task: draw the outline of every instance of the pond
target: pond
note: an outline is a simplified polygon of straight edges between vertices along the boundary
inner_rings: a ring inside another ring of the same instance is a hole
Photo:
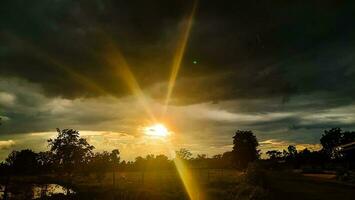
[[[11,184],[7,189],[7,193],[8,199],[39,199],[43,197],[46,197],[51,196],[57,194],[61,194],[65,195],[72,194],[76,194],[73,190],[57,184]],[[0,199],[4,199],[5,191],[5,187],[4,185],[0,185]]]

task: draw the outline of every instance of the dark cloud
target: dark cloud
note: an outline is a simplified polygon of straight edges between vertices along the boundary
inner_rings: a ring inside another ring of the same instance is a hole
[[[200,0],[187,47],[165,120],[174,124],[181,143],[195,151],[211,148],[229,150],[233,133],[237,129],[253,130],[260,141],[269,141],[270,145],[283,146],[296,143],[305,145],[318,143],[324,129],[338,126],[355,129],[355,78],[355,50],[354,1],[238,1],[220,1]],[[138,128],[147,124],[147,116],[117,72],[107,61],[107,57],[116,57],[111,51],[113,46],[120,50],[147,96],[147,103],[155,115],[160,115],[163,108],[161,102],[165,97],[174,53],[181,31],[192,6],[192,0],[82,0],[78,1],[64,0],[39,0],[35,1],[15,0],[5,0],[0,2],[0,100],[2,123],[0,127],[0,146],[11,148],[12,143],[27,146],[27,133],[55,131],[55,127],[92,131],[110,131],[127,134],[134,138],[141,133]],[[36,146],[40,142],[36,140],[30,144]]]
[[[337,2],[333,1],[200,1],[188,46],[180,73],[175,93],[180,99],[178,103],[194,103],[204,101],[216,101],[238,98],[258,98],[281,97],[286,101],[294,94],[309,94],[321,91],[337,96],[354,94],[354,37],[355,29],[353,25],[355,4],[350,1]],[[47,95],[75,98],[85,96],[95,96],[102,95],[98,88],[117,96],[127,95],[128,90],[112,69],[108,67],[104,60],[107,42],[114,42],[126,57],[139,81],[146,88],[154,84],[168,80],[174,49],[184,18],[191,8],[191,1],[166,1],[162,0],[146,1],[71,1],[67,0],[55,1],[18,1],[1,1],[0,27],[1,35],[0,58],[0,75],[18,77],[40,84]],[[165,96],[165,87],[153,96],[160,98]],[[198,64],[193,64],[192,60],[197,60]]]

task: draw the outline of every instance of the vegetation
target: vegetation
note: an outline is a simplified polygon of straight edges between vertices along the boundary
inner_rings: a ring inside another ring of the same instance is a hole
[[[9,195],[16,185],[29,184],[50,184],[55,183],[76,190],[75,194],[68,192],[65,198],[84,199],[182,199],[188,198],[173,160],[164,155],[148,155],[144,157],[138,157],[133,161],[121,161],[119,149],[115,149],[110,152],[93,152],[94,146],[90,145],[85,139],[81,138],[78,131],[70,129],[57,130],[58,134],[56,138],[48,140],[49,151],[36,153],[29,149],[12,152],[0,166],[0,182],[3,186],[3,199],[8,199]],[[353,171],[355,165],[354,148],[347,147],[355,141],[355,132],[342,131],[339,127],[324,131],[320,141],[323,147],[320,151],[312,151],[305,149],[298,151],[295,146],[290,145],[286,150],[270,150],[266,152],[268,159],[260,159],[260,153],[258,149],[258,141],[252,131],[237,130],[233,138],[233,147],[232,151],[210,157],[199,153],[195,158],[189,150],[181,149],[176,152],[176,156],[184,162],[207,196],[213,199],[285,199],[284,193],[280,191],[280,182],[291,185],[295,183],[277,178],[277,174],[283,173],[294,181],[304,182],[320,190],[325,182],[320,182],[318,187],[312,185],[313,181],[297,174],[293,171],[298,169],[305,174],[325,174],[332,170],[335,178],[327,181],[334,181],[334,187],[342,187],[338,181],[346,182],[351,185],[355,180]],[[52,195],[52,199],[64,199],[64,196]],[[342,198],[346,198],[347,191],[345,187]],[[50,197],[42,196],[40,198],[47,199]],[[353,186],[345,186],[352,190]],[[19,188],[24,191],[25,186]]]
[[[243,169],[247,167],[249,163],[254,161],[258,159],[259,157],[259,150],[257,150],[258,145],[259,145],[255,135],[254,135],[252,131],[244,131],[238,130],[233,138],[233,150],[232,152],[234,157],[234,161],[237,167]]]

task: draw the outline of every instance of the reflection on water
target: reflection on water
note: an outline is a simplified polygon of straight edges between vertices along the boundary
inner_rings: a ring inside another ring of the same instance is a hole
[[[61,194],[66,195],[75,193],[72,189],[68,189],[60,185],[56,184],[13,184],[9,186],[6,189],[4,185],[0,185],[0,199],[4,199],[5,197],[5,190],[7,190],[7,197],[9,199],[39,199],[43,197],[46,197],[51,196],[57,194]]]

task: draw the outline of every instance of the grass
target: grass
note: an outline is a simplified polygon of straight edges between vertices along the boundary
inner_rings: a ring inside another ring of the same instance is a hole
[[[354,199],[355,190],[355,186],[342,183],[335,180],[334,181],[334,177],[313,174],[312,176],[292,173],[270,172],[268,174],[268,182],[272,199],[282,199],[297,200],[301,199],[308,200],[318,200],[335,199],[350,200]]]
[[[265,199],[263,200],[294,199],[315,200],[340,199],[345,200],[352,199],[355,192],[355,186],[343,184],[335,180],[333,177],[315,174],[313,175],[303,175],[299,173],[268,171],[264,173],[255,173],[257,176],[251,176],[252,181],[248,180],[249,174],[246,176],[242,173],[236,170],[213,170],[201,169],[199,170],[193,170],[193,174],[202,189],[201,199],[206,200],[236,200]],[[180,178],[176,172],[170,170],[166,171],[152,171],[143,173],[139,172],[121,172],[116,175],[116,188],[112,184],[112,173],[106,174],[102,182],[98,182],[94,175],[76,178],[71,182],[66,181],[65,179],[51,176],[41,177],[16,177],[12,179],[13,185],[17,182],[58,183],[65,185],[71,185],[77,193],[72,199],[127,199],[136,200],[140,199],[151,200],[156,200],[167,199],[178,200],[189,199],[186,193]],[[257,183],[254,178],[258,181],[260,176],[264,176],[265,183],[261,184]],[[63,199],[63,196],[57,195],[57,199]]]
[[[123,196],[128,199],[140,199],[144,197],[144,199],[188,199],[185,189],[178,174],[173,171],[153,171],[149,172],[127,172],[119,173],[116,180],[116,186],[115,191],[119,191],[117,195],[121,197]],[[198,170],[193,170],[193,175],[199,184],[201,189],[205,194],[200,195],[214,199],[223,195],[225,196],[228,190],[233,190],[235,186],[239,184],[242,176],[240,172],[235,170],[207,170],[202,169]],[[93,177],[88,177],[84,179],[79,179],[74,182],[78,187],[77,189],[79,193],[86,194],[91,191],[91,192],[96,191],[97,195],[101,195],[104,191],[101,190],[104,189],[112,188],[112,178],[111,174],[107,174],[105,179],[101,183],[97,183]],[[87,178],[91,179],[89,182]]]

